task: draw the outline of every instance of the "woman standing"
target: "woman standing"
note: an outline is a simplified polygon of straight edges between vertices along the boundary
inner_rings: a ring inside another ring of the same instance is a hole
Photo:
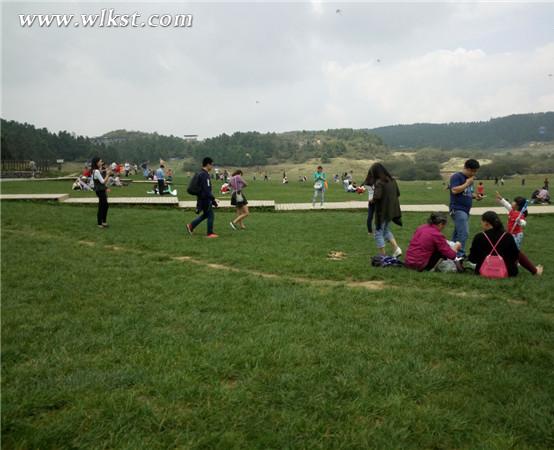
[[[230,222],[230,225],[233,230],[237,230],[237,226],[238,224],[243,231],[246,227],[244,225],[243,220],[249,215],[248,202],[244,195],[243,190],[247,185],[246,181],[242,178],[243,172],[240,170],[236,170],[232,175],[229,181],[232,190],[231,199],[231,205],[236,207],[236,211],[237,215],[234,220]]]
[[[368,235],[372,235],[373,231],[374,204],[374,200],[375,182],[371,173],[371,167],[364,182],[368,195],[368,206],[367,227]]]
[[[370,173],[375,183],[375,189],[373,198],[375,209],[375,239],[378,250],[381,255],[385,255],[385,241],[387,241],[392,245],[394,258],[402,255],[402,250],[398,245],[390,229],[391,221],[401,226],[401,213],[399,201],[400,192],[397,183],[384,166],[379,163],[374,163],[370,169]]]
[[[322,208],[324,201],[325,191],[326,175],[323,171],[322,166],[318,166],[317,171],[313,173],[314,185],[314,193],[312,201],[312,207],[314,207],[319,193],[320,197],[320,205]]]
[[[106,173],[104,177],[102,174],[101,169],[104,163],[103,160],[98,157],[94,157],[91,162],[92,175],[95,193],[99,199],[97,217],[97,224],[99,228],[108,228],[107,219],[107,214],[109,206],[108,203],[106,189],[106,185],[111,174],[110,172]]]

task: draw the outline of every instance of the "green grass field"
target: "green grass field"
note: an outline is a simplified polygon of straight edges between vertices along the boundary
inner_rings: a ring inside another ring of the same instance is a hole
[[[2,203],[2,448],[135,448],[154,449],[177,448],[412,448],[517,449],[554,447],[554,305],[552,300],[554,251],[550,238],[554,216],[531,216],[523,247],[531,259],[546,266],[542,279],[522,272],[516,279],[491,281],[469,274],[436,274],[370,267],[368,258],[376,252],[373,241],[366,236],[364,212],[257,213],[248,219],[246,232],[233,232],[227,225],[233,214],[216,211],[217,240],[205,240],[203,225],[191,239],[183,229],[194,214],[176,209],[110,208],[110,229],[100,230],[95,227],[96,208],[28,202]],[[422,214],[404,214],[405,227],[393,229],[403,249],[415,228],[427,218]],[[333,261],[327,257],[330,251],[345,252],[345,260]],[[472,218],[471,235],[478,231],[478,218]]]
[[[250,175],[246,173],[246,178],[250,185],[245,192],[249,200],[273,200],[279,203],[310,202],[313,194],[313,183],[309,181],[305,183],[300,183],[294,179],[284,186],[279,179],[266,182],[259,179],[253,181]],[[442,181],[420,181],[406,182],[400,181],[401,199],[401,204],[449,204],[449,195]],[[69,193],[73,197],[96,197],[93,192],[71,191],[72,181],[19,181],[17,182],[0,182],[0,189],[3,194],[38,193]],[[502,194],[509,198],[519,195],[529,198],[534,190],[541,186],[545,176],[535,175],[526,177],[526,185],[522,186],[519,178],[507,179],[505,186],[494,186],[494,181],[484,181],[487,197],[478,206],[496,206],[494,195],[495,189],[500,189]],[[326,194],[326,200],[335,202],[356,200],[361,201],[368,200],[365,194],[346,193],[340,184],[336,184],[330,181],[330,185]],[[110,196],[147,196],[146,192],[152,189],[154,183],[132,183],[126,187],[113,187]],[[184,176],[177,176],[173,185],[178,191],[178,197],[182,200],[193,200],[191,196],[186,193],[188,178]],[[214,192],[218,192],[222,182],[214,182]],[[133,175],[132,179],[139,180],[144,178]],[[220,195],[219,198],[229,198]]]

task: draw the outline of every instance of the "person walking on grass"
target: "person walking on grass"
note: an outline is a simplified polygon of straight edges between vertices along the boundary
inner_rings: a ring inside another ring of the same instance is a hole
[[[400,192],[397,183],[384,166],[380,163],[374,163],[370,169],[371,176],[375,182],[375,189],[373,197],[375,208],[375,240],[378,250],[381,255],[385,255],[385,241],[389,242],[392,246],[393,250],[392,256],[398,257],[402,254],[402,250],[398,245],[390,228],[391,222],[402,225],[399,200]]]
[[[219,236],[213,232],[214,218],[214,214],[213,209],[218,207],[217,201],[213,195],[210,177],[210,172],[213,167],[213,160],[209,157],[205,157],[202,162],[202,167],[201,171],[194,175],[192,182],[195,194],[197,198],[196,214],[203,213],[190,223],[186,225],[187,232],[192,236],[194,230],[202,221],[207,220],[207,238],[218,238]]]
[[[237,224],[241,230],[247,229],[244,225],[243,220],[249,215],[248,202],[244,194],[243,190],[248,185],[242,177],[243,173],[241,169],[234,171],[229,181],[232,190],[231,199],[231,205],[236,207],[236,213],[237,215],[234,220],[230,222],[230,225],[233,230],[237,230]]]
[[[91,163],[92,177],[94,185],[94,190],[99,200],[97,215],[97,226],[100,228],[108,228],[107,219],[107,215],[109,207],[107,197],[106,186],[111,173],[109,170],[103,177],[101,170],[104,162],[100,157],[93,157]]]
[[[474,194],[474,188],[473,184],[480,165],[478,161],[474,159],[469,159],[465,162],[463,170],[452,175],[450,179],[450,214],[454,222],[454,229],[452,241],[461,243],[461,247],[458,251],[458,257],[465,257],[465,246],[469,233],[469,216],[472,205],[473,197],[480,201],[482,197]]]
[[[323,172],[322,166],[318,166],[316,171],[313,175],[314,183],[314,193],[312,201],[312,207],[315,207],[315,205],[318,195],[320,195],[320,205],[322,208],[324,201],[325,189],[326,177],[326,173]]]

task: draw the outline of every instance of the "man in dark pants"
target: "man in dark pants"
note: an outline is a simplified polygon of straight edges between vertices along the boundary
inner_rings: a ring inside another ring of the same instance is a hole
[[[161,197],[164,194],[165,184],[165,175],[164,168],[165,168],[163,164],[160,164],[160,168],[156,170],[156,175],[158,186],[158,192]]]
[[[463,170],[452,175],[450,179],[450,214],[454,222],[454,231],[452,241],[461,243],[461,248],[457,251],[458,257],[465,257],[465,246],[469,233],[469,219],[472,202],[474,198],[479,201],[483,198],[481,194],[475,194],[473,184],[480,165],[478,161],[474,159],[469,159],[465,162]]]
[[[198,181],[199,193],[197,196],[196,214],[202,213],[202,214],[186,226],[188,233],[192,236],[193,231],[203,220],[207,219],[207,238],[217,238],[219,236],[213,232],[214,216],[213,207],[217,207],[218,205],[212,193],[211,182],[209,173],[213,167],[213,160],[209,157],[203,158],[202,169],[198,175]]]

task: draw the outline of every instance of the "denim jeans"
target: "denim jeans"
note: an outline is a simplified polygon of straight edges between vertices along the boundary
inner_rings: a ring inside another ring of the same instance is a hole
[[[377,248],[383,248],[385,245],[385,241],[389,241],[395,237],[390,230],[390,221],[385,222],[380,224],[380,226],[376,228],[375,233],[375,240]]]
[[[323,189],[317,190],[319,189],[314,189],[314,193],[312,201],[312,204],[315,205],[318,194],[319,192],[321,195],[321,203],[319,204],[323,205],[324,201],[324,199],[325,189]]]
[[[513,237],[518,249],[521,249],[521,246],[524,234],[523,232],[519,232],[521,233],[514,234]]]
[[[464,211],[460,210],[452,210],[450,214],[453,219],[454,223],[454,230],[452,238],[453,242],[459,241],[461,244],[461,249],[457,253],[458,256],[465,256],[465,245],[469,235],[469,214]]]
[[[194,230],[203,220],[207,219],[207,233],[208,235],[213,233],[214,215],[214,214],[212,206],[211,204],[207,209],[203,210],[201,215],[191,222],[191,226]]]

